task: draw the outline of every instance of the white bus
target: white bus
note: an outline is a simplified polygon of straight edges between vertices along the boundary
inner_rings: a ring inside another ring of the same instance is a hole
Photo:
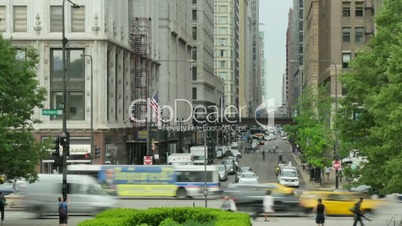
[[[175,165],[173,166],[165,165],[79,165],[67,165],[68,174],[90,175],[96,178],[98,181],[109,194],[114,195],[130,197],[154,197],[158,196],[169,197],[175,197],[182,199],[189,197],[198,197],[204,195],[205,179],[204,166],[188,165]],[[220,191],[220,186],[219,175],[217,166],[211,165],[207,165],[206,169],[207,171],[206,175],[208,191],[208,196],[216,196]],[[110,181],[106,181],[109,171],[113,171],[113,175],[109,177]]]
[[[175,172],[177,176],[177,180],[176,184],[180,185],[189,184],[195,185],[186,189],[189,196],[193,197],[200,196],[204,195],[205,185],[206,183],[208,192],[208,196],[217,196],[220,192],[220,182],[219,178],[218,167],[214,165],[206,165],[206,178],[205,175],[205,167],[198,165],[175,165]]]

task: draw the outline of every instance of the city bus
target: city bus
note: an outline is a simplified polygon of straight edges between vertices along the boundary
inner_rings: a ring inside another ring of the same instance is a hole
[[[110,194],[125,197],[174,197],[181,199],[192,197],[198,197],[204,195],[205,179],[204,166],[184,165],[174,166],[162,165],[77,165],[67,165],[67,170],[69,174],[73,174],[90,175],[96,178],[103,188]],[[218,194],[220,190],[219,185],[219,176],[217,166],[208,165],[206,168],[207,174],[207,187],[209,196]]]

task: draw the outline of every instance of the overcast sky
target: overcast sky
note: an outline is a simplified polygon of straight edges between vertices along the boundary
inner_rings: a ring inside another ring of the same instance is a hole
[[[267,64],[266,67],[267,79],[267,93],[268,98],[275,98],[275,105],[280,106],[282,102],[282,77],[285,72],[286,50],[286,32],[288,20],[288,14],[289,10],[292,6],[292,0],[260,0],[260,23],[264,23],[266,25],[260,25],[260,30],[264,31],[265,39],[265,56]]]

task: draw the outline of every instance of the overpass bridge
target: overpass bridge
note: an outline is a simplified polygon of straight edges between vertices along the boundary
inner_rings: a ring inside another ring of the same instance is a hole
[[[283,125],[294,124],[294,122],[292,118],[291,117],[277,116],[272,118],[264,117],[221,117],[214,120],[209,120],[215,122],[214,124],[229,125],[233,124],[247,126],[256,126],[258,127],[263,125],[267,127],[269,122],[274,124],[275,125]],[[195,125],[199,124],[203,124],[195,122]]]

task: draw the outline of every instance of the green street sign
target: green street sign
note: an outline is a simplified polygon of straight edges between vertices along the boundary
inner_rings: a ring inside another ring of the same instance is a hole
[[[62,110],[56,109],[42,109],[42,115],[62,115]]]

